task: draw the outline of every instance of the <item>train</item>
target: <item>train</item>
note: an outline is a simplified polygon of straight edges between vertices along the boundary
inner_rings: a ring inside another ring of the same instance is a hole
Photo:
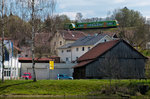
[[[79,23],[68,23],[64,25],[64,29],[67,30],[76,30],[87,29],[91,29],[106,28],[115,28],[119,26],[118,22],[116,21],[118,20],[112,20],[110,21],[105,21],[93,22]]]

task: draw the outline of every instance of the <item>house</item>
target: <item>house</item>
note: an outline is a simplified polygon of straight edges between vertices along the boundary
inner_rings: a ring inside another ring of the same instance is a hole
[[[35,58],[35,68],[36,76],[37,80],[46,79],[57,79],[57,74],[67,74],[69,76],[74,76],[72,75],[73,73],[73,69],[72,67],[76,64],[70,63],[68,64],[64,63],[60,63],[59,58],[60,57],[53,57],[49,58]],[[32,58],[22,57],[20,57],[19,60],[19,62],[21,62],[20,76],[24,74],[26,72],[32,73],[31,74],[32,77],[33,75],[32,62]],[[54,70],[52,70],[49,68],[50,64],[49,66],[49,61],[51,61],[54,60]]]
[[[89,51],[80,57],[77,61],[78,64],[72,68],[74,68],[74,70],[73,77],[76,79],[85,79],[89,78],[91,79],[110,78],[116,78],[127,79],[140,78],[144,78],[145,68],[145,63],[147,58],[140,53],[125,41],[123,40],[115,40],[107,42],[101,43],[100,43],[94,47]]]
[[[75,61],[81,56],[95,46],[100,43],[105,42],[112,40],[113,40],[111,37],[105,34],[96,34],[92,36],[88,35],[90,36],[85,36],[79,39],[73,43],[69,43],[63,46],[58,48],[58,56],[60,57],[60,61],[68,62],[72,62]]]
[[[8,38],[4,38],[4,46],[5,44],[4,49],[5,49],[4,54],[5,52],[4,56],[5,54],[4,58],[5,56],[4,65],[4,79],[18,79],[19,76],[20,64],[18,60],[19,54],[20,56],[21,49],[20,49],[16,46],[15,45],[12,41],[12,40]],[[2,62],[0,64],[0,80],[2,76]],[[0,50],[0,60],[2,61],[2,53]],[[0,49],[1,51],[1,47],[2,47],[0,43]],[[1,37],[0,39],[1,41]]]
[[[75,42],[75,41],[84,36],[85,36],[87,35],[83,32],[79,31],[72,31],[60,30],[56,32],[52,39],[50,43],[52,44],[50,44],[51,48],[51,52],[55,54],[56,56],[58,53],[57,48],[58,48],[66,44]]]
[[[51,33],[47,33],[44,32],[40,33],[35,33],[35,43],[34,41],[35,45],[35,53],[37,57],[37,55],[40,56],[38,55],[45,56],[47,57],[50,53],[50,47],[51,49],[50,43],[51,37],[52,39],[52,34]],[[21,53],[20,57],[32,57],[31,46],[31,38],[30,40],[29,38],[25,40],[25,44],[21,45],[22,52]]]

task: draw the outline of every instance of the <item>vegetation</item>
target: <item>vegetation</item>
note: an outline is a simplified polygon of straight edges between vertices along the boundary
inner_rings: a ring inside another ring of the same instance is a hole
[[[61,95],[66,96],[77,95],[82,96],[95,96],[104,95],[102,96],[111,95],[124,97],[137,96],[137,95],[144,96],[142,95],[150,96],[150,90],[149,88],[150,84],[150,80],[112,80],[112,86],[110,89],[109,85],[109,81],[107,80],[99,80],[93,79],[95,80],[39,80],[38,82],[34,82],[30,80],[6,80],[5,83],[1,84],[0,85],[0,95]]]

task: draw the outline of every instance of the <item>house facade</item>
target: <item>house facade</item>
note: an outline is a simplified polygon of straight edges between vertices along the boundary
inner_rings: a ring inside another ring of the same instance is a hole
[[[133,79],[144,78],[145,74],[145,63],[147,58],[140,53],[125,41],[123,40],[115,40],[107,42],[103,43],[100,43],[82,56],[77,60],[78,63],[75,67],[74,65],[74,70],[73,77],[76,79],[88,79],[86,78],[93,79],[101,79],[106,78],[113,79],[111,78],[126,79]]]
[[[10,39],[4,39],[4,46],[5,44],[4,50],[5,48],[4,54],[5,52],[4,56],[5,54],[4,65],[4,79],[18,79],[20,74],[19,71],[20,73],[20,64],[18,60],[19,55],[21,51],[18,47],[16,47]],[[0,80],[2,77],[2,63],[0,63]],[[2,62],[2,53],[0,50],[0,59]],[[2,47],[0,44],[0,48]]]
[[[62,31],[57,31],[53,37],[50,43],[51,48],[51,52],[55,54],[56,56],[58,53],[57,48],[58,48],[66,44],[72,43],[79,39],[80,38],[86,35],[84,32],[76,31],[72,31],[60,30]]]
[[[59,48],[58,49],[58,56],[60,57],[60,61],[67,62],[74,62],[81,56],[85,53],[89,51],[89,50],[95,46],[100,43],[105,42],[112,40],[113,39],[109,36],[104,34],[105,35],[101,34],[97,34],[99,35],[89,36],[85,36],[77,40],[76,42],[67,44]]]

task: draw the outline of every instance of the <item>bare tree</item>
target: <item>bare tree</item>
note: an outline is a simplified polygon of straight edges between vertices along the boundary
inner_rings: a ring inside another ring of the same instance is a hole
[[[52,15],[55,8],[55,0],[16,0],[19,1],[20,7],[24,9],[26,8],[26,15],[31,17],[26,18],[29,19],[27,18],[31,19],[32,32],[31,35],[32,33],[31,39],[32,37],[31,42],[33,43],[31,43],[32,59],[33,77],[33,81],[35,82],[38,80],[36,80],[35,65],[35,54],[34,56],[35,52],[35,34],[37,31],[38,33],[40,29],[35,30],[35,18],[38,17],[43,20],[44,20],[44,18],[48,15]],[[42,26],[41,27],[42,29]]]
[[[81,22],[82,21],[82,17],[83,17],[82,13],[77,13],[76,16],[76,20],[77,22]]]
[[[4,0],[2,0],[1,3],[1,16],[2,18],[1,17],[2,25],[2,84],[4,81]]]

